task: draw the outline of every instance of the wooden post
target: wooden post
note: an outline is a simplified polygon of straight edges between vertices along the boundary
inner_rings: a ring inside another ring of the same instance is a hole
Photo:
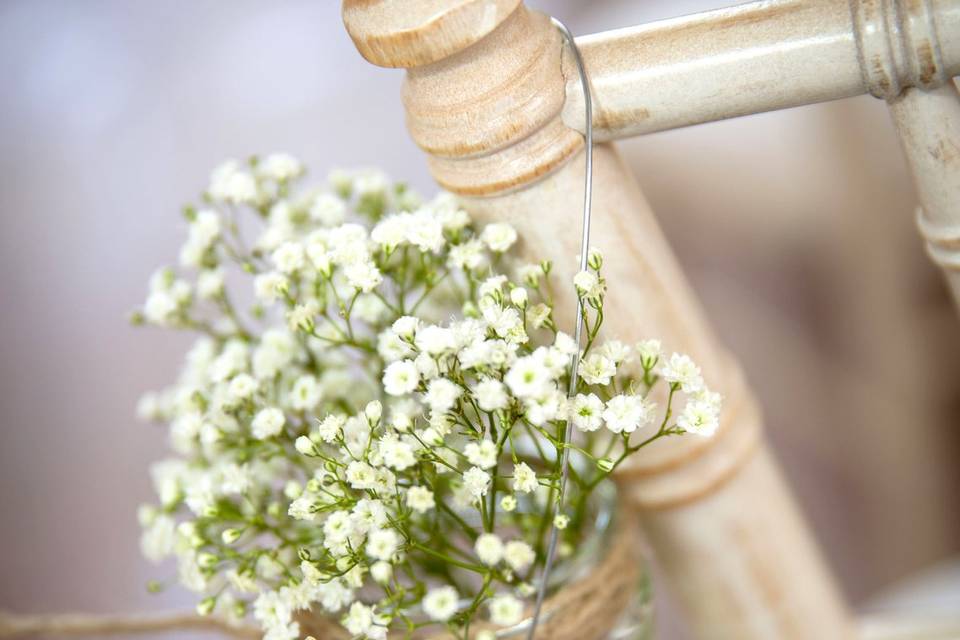
[[[912,87],[891,102],[891,111],[898,130],[903,148],[912,171],[921,205],[917,213],[917,224],[927,243],[928,254],[943,270],[956,303],[960,306],[960,96],[952,82],[929,91]]]
[[[722,393],[726,402],[718,435],[712,439],[681,438],[659,442],[621,476],[626,491],[641,512],[648,537],[691,626],[700,638],[740,640],[847,638],[852,636],[846,609],[766,448],[755,403],[731,357],[719,346],[636,183],[611,144],[596,148],[593,243],[606,253],[605,271],[612,285],[606,316],[608,333],[629,341],[660,336],[668,349],[686,352],[702,364],[708,384]],[[553,260],[559,281],[571,281],[576,268],[582,188],[582,136],[564,124],[561,114],[565,101],[561,38],[544,15],[527,10],[519,0],[343,0],[343,19],[360,53],[376,65],[409,68],[403,92],[409,131],[426,153],[433,174],[441,185],[465,197],[472,213],[481,219],[510,221],[521,231],[527,255]],[[558,320],[571,326],[574,306],[571,286],[558,290],[558,306],[567,314]]]

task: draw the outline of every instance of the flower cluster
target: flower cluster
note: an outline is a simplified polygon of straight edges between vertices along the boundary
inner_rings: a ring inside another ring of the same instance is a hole
[[[159,504],[141,508],[144,555],[154,560],[177,556],[180,583],[203,595],[197,610],[257,619],[269,640],[298,638],[303,615],[333,616],[354,636],[379,640],[392,630],[410,633],[430,625],[445,625],[455,637],[468,637],[471,625],[511,626],[521,621],[545,560],[550,524],[561,530],[561,563],[589,531],[589,495],[627,458],[658,438],[685,433],[708,436],[717,428],[721,398],[706,388],[700,371],[689,356],[663,353],[655,339],[635,345],[599,339],[606,288],[599,251],[573,282],[584,308],[585,340],[582,346],[555,324],[548,263],[515,264],[507,254],[519,238],[512,226],[496,223],[480,228],[447,193],[425,203],[413,191],[372,171],[332,173],[323,189],[300,188],[303,165],[291,156],[277,154],[245,163],[227,162],[214,171],[201,208],[185,208],[188,230],[178,268],[163,268],[152,277],[148,298],[134,321],[199,333],[175,386],[143,398],[139,410],[143,417],[168,425],[174,456],[152,467]],[[573,453],[562,513],[555,517],[564,447]],[[579,383],[568,395],[572,363],[578,363]],[[574,443],[563,440],[568,420],[577,428]]]

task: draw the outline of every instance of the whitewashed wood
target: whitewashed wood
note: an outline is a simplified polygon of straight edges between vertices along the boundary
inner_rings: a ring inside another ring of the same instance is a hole
[[[845,607],[767,451],[755,403],[732,358],[718,344],[635,181],[611,145],[599,145],[595,156],[594,241],[608,256],[604,271],[614,286],[607,303],[608,333],[630,341],[657,335],[668,348],[686,352],[702,363],[708,383],[726,397],[719,434],[713,439],[680,438],[658,442],[619,477],[641,514],[669,584],[683,602],[686,617],[701,638],[740,640],[822,638],[841,639],[853,636]],[[426,63],[410,68],[402,97],[413,139],[428,152],[431,171],[442,185],[468,198],[468,207],[481,220],[508,220],[521,231],[526,255],[554,260],[558,281],[570,281],[576,268],[583,181],[582,136],[561,122],[565,82],[561,69],[561,41],[547,18],[520,6],[467,48],[450,54],[447,46],[470,30],[435,30],[446,14],[459,12],[462,1],[422,0],[430,9],[388,19],[399,4],[388,0],[344,0],[344,22],[361,52],[371,50],[370,32],[380,41],[406,41]],[[571,286],[556,291],[563,325],[572,326],[574,303]],[[400,65],[410,57],[400,50],[393,59],[380,47],[377,62],[386,66]],[[440,38],[440,58],[429,53],[431,39]],[[365,20],[375,14],[376,30],[371,30]]]
[[[934,88],[960,72],[960,0],[778,0],[757,2],[577,38],[593,86],[595,135],[599,141],[615,139],[732,117],[869,93],[888,100],[898,96],[905,87]],[[567,63],[567,101],[562,118],[569,127],[584,131],[583,100],[574,68]]]
[[[956,302],[960,305],[960,96],[952,82],[929,92],[921,89],[909,89],[889,104],[913,175],[921,205],[917,214],[918,226],[927,243],[928,254],[943,270]]]

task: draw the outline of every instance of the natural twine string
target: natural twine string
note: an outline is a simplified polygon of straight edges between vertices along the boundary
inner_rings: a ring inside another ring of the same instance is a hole
[[[62,636],[90,636],[152,634],[176,630],[193,630],[217,632],[237,638],[251,639],[262,637],[262,632],[251,625],[238,625],[216,616],[203,616],[193,613],[174,613],[149,615],[137,614],[103,615],[71,613],[43,614],[30,615],[0,612],[0,639],[43,634]]]

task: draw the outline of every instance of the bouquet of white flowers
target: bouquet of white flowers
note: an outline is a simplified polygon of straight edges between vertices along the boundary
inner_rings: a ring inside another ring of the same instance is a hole
[[[684,354],[663,355],[655,339],[631,346],[615,340],[599,343],[606,289],[600,252],[591,249],[588,268],[571,283],[584,305],[585,340],[582,347],[555,324],[548,263],[514,265],[508,254],[518,235],[508,224],[475,225],[453,197],[445,193],[425,203],[410,189],[375,172],[333,172],[324,188],[301,189],[302,164],[284,153],[216,168],[201,208],[186,207],[189,233],[180,255],[181,269],[163,268],[152,277],[148,299],[134,321],[200,333],[175,386],[144,398],[139,409],[146,418],[168,424],[174,455],[151,469],[160,504],[142,507],[143,551],[151,560],[177,555],[181,583],[203,595],[197,610],[242,617],[251,611],[269,639],[297,638],[306,611],[338,620],[352,636],[376,639],[444,627],[456,638],[479,637],[469,629],[511,626],[521,621],[545,561],[551,525],[560,530],[559,563],[571,555],[590,527],[587,501],[598,486],[631,455],[658,438],[685,433],[709,435],[717,428],[720,398],[705,387],[698,367]],[[568,485],[556,518],[563,449],[572,453]],[[578,357],[580,379],[574,394],[567,394],[571,367]],[[576,427],[574,442],[563,441],[568,419]],[[650,390],[660,385],[657,404]]]

